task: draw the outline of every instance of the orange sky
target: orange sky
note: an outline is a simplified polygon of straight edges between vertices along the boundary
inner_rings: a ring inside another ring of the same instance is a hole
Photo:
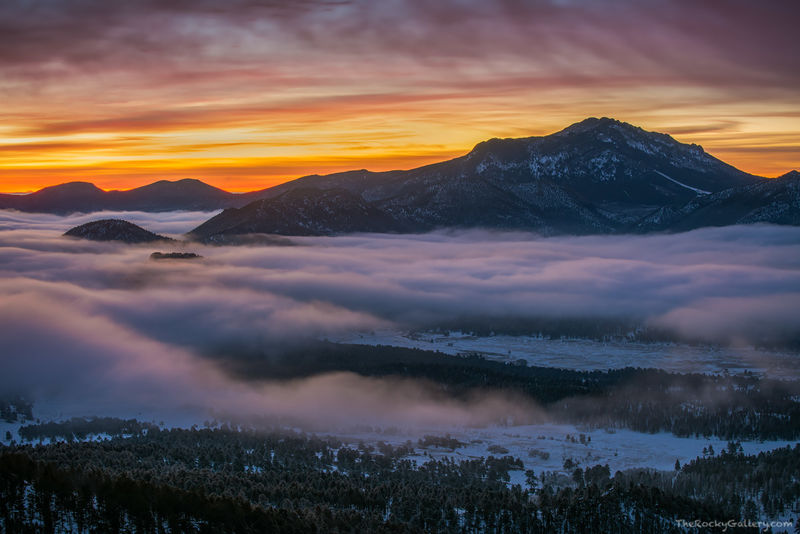
[[[143,0],[128,3],[47,1],[36,4],[11,0],[0,7],[0,192],[23,192],[71,180],[90,181],[105,189],[136,187],[159,179],[198,178],[233,192],[260,189],[301,175],[359,168],[378,170],[409,168],[463,154],[481,139],[549,134],[588,116],[609,116],[701,145],[710,153],[745,171],[773,177],[800,166],[800,50],[791,28],[798,12],[795,2],[774,1],[763,7],[751,2],[640,2],[617,0],[606,3],[571,1],[538,2],[449,0],[435,4],[412,0],[373,3],[320,0],[291,4],[276,1],[234,0],[226,3]]]

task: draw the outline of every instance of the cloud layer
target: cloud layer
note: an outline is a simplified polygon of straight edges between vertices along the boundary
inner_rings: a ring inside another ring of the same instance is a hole
[[[800,331],[800,228],[752,226],[707,229],[676,235],[541,238],[531,234],[472,232],[410,236],[361,235],[330,238],[299,238],[297,247],[187,247],[205,258],[190,262],[149,261],[150,247],[62,239],[63,230],[84,219],[0,212],[0,336],[3,341],[0,389],[32,388],[67,405],[90,406],[103,402],[131,409],[174,408],[265,414],[342,422],[365,421],[483,423],[504,412],[521,419],[537,412],[502,397],[490,396],[472,402],[444,400],[423,384],[365,379],[346,374],[272,385],[241,383],[219,372],[204,355],[237,346],[262,351],[287,341],[388,327],[415,328],[466,316],[537,318],[632,318],[691,337],[722,343],[737,343]],[[205,214],[138,214],[138,221],[153,230],[177,233],[191,229]]]

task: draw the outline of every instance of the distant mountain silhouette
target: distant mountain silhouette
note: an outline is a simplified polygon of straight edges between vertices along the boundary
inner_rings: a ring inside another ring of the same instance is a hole
[[[87,212],[96,211],[103,209],[103,199],[108,194],[91,183],[83,182],[71,182],[44,188],[34,193],[23,195],[0,194],[0,208],[10,208],[22,211],[54,213]]]
[[[0,209],[16,209],[21,211],[66,214],[79,212],[87,213],[105,210],[157,212],[161,211],[188,210],[210,211],[230,207],[243,206],[258,197],[259,191],[245,194],[234,194],[193,179],[185,179],[176,181],[163,180],[141,187],[125,191],[104,191],[89,183],[83,182],[74,182],[48,187],[34,193],[23,195],[0,194]]]
[[[67,231],[64,235],[65,236],[96,241],[119,241],[127,243],[143,243],[159,241],[174,241],[170,238],[153,233],[127,221],[114,219],[102,219],[77,226]]]
[[[236,195],[194,179],[184,179],[175,182],[163,180],[138,188],[123,192],[116,192],[114,200],[121,206],[128,210],[153,211],[162,211],[176,209],[172,206],[180,206],[180,209],[191,210],[208,210],[217,209],[226,205],[233,205],[238,199]]]

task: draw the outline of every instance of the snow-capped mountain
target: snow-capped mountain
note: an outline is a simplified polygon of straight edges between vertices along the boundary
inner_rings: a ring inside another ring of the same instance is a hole
[[[255,231],[282,234],[332,234],[358,231],[387,232],[419,232],[445,227],[480,227],[535,230],[544,233],[601,233],[636,230],[643,219],[665,208],[675,210],[700,197],[711,196],[727,189],[758,184],[766,179],[744,173],[704,152],[701,146],[682,144],[667,135],[652,132],[615,120],[590,118],[549,136],[514,139],[494,139],[480,143],[463,157],[411,170],[374,173],[364,170],[321,176],[309,176],[263,191],[266,198],[239,210],[227,210],[191,233],[204,239],[215,234],[235,234]],[[341,197],[350,194],[344,203],[329,202],[324,209],[309,210],[308,206],[316,206],[331,190]]]

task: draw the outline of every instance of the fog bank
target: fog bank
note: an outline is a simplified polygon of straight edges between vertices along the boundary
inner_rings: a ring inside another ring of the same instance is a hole
[[[339,237],[293,238],[301,247],[175,245],[205,257],[198,261],[150,261],[149,253],[166,248],[70,240],[60,236],[71,225],[93,219],[0,212],[0,338],[2,342],[0,389],[32,389],[45,396],[88,408],[105,404],[278,415],[308,420],[482,424],[510,413],[518,420],[539,416],[534,407],[498,395],[464,401],[444,399],[424,384],[368,379],[342,373],[287,383],[247,384],[220,373],[205,356],[211,351],[224,355],[228,346],[246,347],[256,352],[293,340],[381,328],[417,328],[462,317],[636,318],[646,325],[717,343],[745,343],[771,336],[788,336],[800,329],[800,228],[755,225],[701,230],[675,235],[540,238],[534,234],[472,231],[408,236],[362,235]],[[206,213],[147,214],[133,220],[153,231],[178,234],[191,229]]]

